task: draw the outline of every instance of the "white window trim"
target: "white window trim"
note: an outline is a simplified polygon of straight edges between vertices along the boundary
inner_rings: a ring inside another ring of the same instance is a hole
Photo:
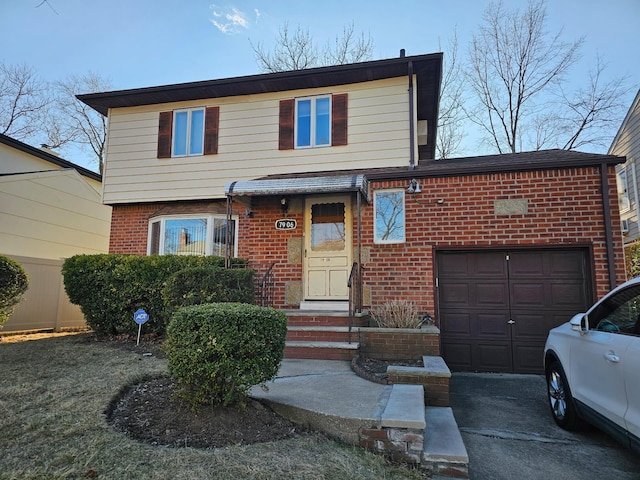
[[[211,256],[213,253],[213,232],[215,219],[227,219],[227,215],[215,214],[186,214],[184,215],[163,215],[154,217],[149,219],[147,245],[147,255],[151,255],[152,239],[152,228],[154,223],[160,222],[159,255],[164,255],[165,231],[165,224],[167,220],[192,219],[206,219],[207,221],[205,256]],[[237,258],[238,252],[239,234],[239,220],[237,215],[232,215],[231,220],[233,220],[235,227],[234,236],[235,240],[233,256]]]
[[[205,128],[206,118],[206,112],[204,107],[197,107],[195,108],[182,109],[174,110],[173,113],[172,132],[171,143],[172,157],[179,158],[193,156],[202,156],[204,153]],[[183,155],[174,154],[174,150],[176,134],[176,124],[177,126],[176,118],[177,114],[182,112],[187,112],[188,116],[186,137],[187,141],[187,152]],[[191,144],[190,139],[191,137],[192,113],[196,111],[203,111],[202,129],[203,127],[202,140],[200,147],[200,153],[191,153]]]
[[[400,244],[406,242],[406,194],[403,188],[397,189],[383,189],[374,191],[373,208],[373,229],[374,244]],[[402,204],[403,234],[401,239],[385,240],[377,239],[376,234],[377,210],[377,203],[376,198],[379,193],[393,193],[398,192],[402,193]]]
[[[322,148],[331,146],[332,122],[332,95],[328,94],[329,95],[324,95],[301,97],[295,99],[294,126],[294,148],[297,149]],[[323,98],[329,98],[329,140],[328,144],[316,145],[316,101]],[[298,105],[300,101],[304,101],[307,100],[311,100],[310,145],[299,146],[297,142],[298,140]]]

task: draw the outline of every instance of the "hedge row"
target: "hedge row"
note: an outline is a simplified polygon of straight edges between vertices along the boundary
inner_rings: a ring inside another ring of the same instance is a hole
[[[133,320],[133,313],[142,307],[149,315],[149,321],[144,328],[146,332],[164,334],[171,315],[177,307],[203,302],[253,302],[253,271],[246,268],[224,269],[224,258],[210,256],[206,257],[163,255],[147,256],[104,254],[100,255],[78,255],[65,260],[62,270],[65,287],[70,300],[80,306],[88,325],[99,334],[136,334],[138,326]],[[246,267],[246,261],[234,258],[231,264],[235,267]]]

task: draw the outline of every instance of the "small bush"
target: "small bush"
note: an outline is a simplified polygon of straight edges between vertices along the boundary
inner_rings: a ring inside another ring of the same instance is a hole
[[[110,335],[121,334],[136,335],[138,326],[133,320],[133,313],[141,307],[149,314],[149,322],[142,328],[148,333],[164,334],[172,311],[164,305],[163,290],[170,276],[179,271],[191,267],[199,267],[216,268],[224,266],[224,258],[211,256],[205,257],[166,255],[138,256],[134,255],[101,254],[99,255],[79,255],[69,258],[64,262],[62,270],[66,290],[71,302],[80,306],[88,325],[97,333]],[[245,265],[246,261],[234,259],[235,265]]]
[[[640,274],[640,241],[632,244],[625,247],[625,262],[626,278],[629,279],[634,278]]]
[[[220,404],[227,405],[242,402],[251,387],[265,382],[275,377],[283,357],[286,333],[286,316],[282,312],[269,308],[237,303],[215,303],[179,308],[174,314],[168,327],[165,348],[167,354],[170,375],[176,379],[181,389],[181,396],[192,404]]]
[[[254,303],[254,285],[253,281],[254,273],[252,269],[227,269],[219,267],[194,267],[179,271],[169,277],[163,290],[164,303],[172,311],[178,307],[210,303],[228,302],[247,303]]]
[[[17,262],[5,256],[0,255],[0,329],[2,327],[21,300],[28,287],[28,277],[22,266]]]
[[[416,307],[412,302],[403,300],[393,300],[371,310],[372,317],[379,327],[384,328],[418,328],[421,320],[421,317]]]

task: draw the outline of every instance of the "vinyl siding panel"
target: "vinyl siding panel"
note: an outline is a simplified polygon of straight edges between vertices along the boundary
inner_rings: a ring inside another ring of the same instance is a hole
[[[115,109],[110,112],[108,142],[104,177],[104,203],[109,204],[171,200],[224,198],[224,187],[229,181],[255,178],[271,174],[319,171],[334,169],[369,168],[409,165],[409,117],[407,83],[406,77],[346,86],[256,95],[130,108]],[[348,93],[348,144],[344,146],[283,150],[278,149],[279,102],[283,99],[329,93]],[[156,159],[159,112],[163,111],[203,106],[220,106],[218,154],[212,155]]]
[[[7,254],[50,259],[59,259],[82,253],[104,253],[108,251],[111,209],[101,204],[99,194],[76,172],[72,170],[46,172],[0,177],[0,242],[2,253]]]

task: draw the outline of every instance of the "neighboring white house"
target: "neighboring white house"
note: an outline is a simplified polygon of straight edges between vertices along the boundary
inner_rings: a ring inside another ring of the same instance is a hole
[[[640,90],[639,90],[609,149],[609,154],[626,156],[627,160],[624,164],[616,167],[617,172],[620,212],[625,245],[636,242],[640,237],[640,203],[639,199],[640,181],[640,167],[637,163],[640,159]]]
[[[1,332],[14,331],[70,328],[84,326],[84,318],[78,307],[70,303],[64,291],[60,270],[63,259],[78,254],[108,253],[111,207],[103,205],[101,201],[101,175],[62,159],[51,153],[35,148],[4,135],[0,134],[0,254],[6,255],[21,263],[29,275],[30,285],[24,299],[4,326]]]

